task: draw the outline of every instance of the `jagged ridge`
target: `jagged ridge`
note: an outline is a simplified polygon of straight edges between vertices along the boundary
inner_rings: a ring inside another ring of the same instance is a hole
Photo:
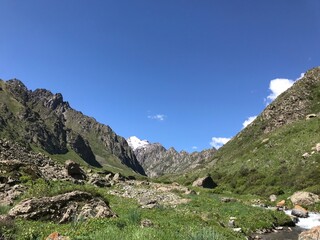
[[[47,90],[43,89],[38,89],[34,91],[28,90],[22,82],[16,79],[5,81],[0,80],[0,135],[11,140],[16,141],[25,145],[34,145],[44,150],[50,154],[66,154],[69,150],[73,150],[77,154],[90,165],[98,167],[108,165],[120,168],[124,165],[141,174],[145,174],[143,169],[137,160],[133,152],[124,138],[114,133],[110,127],[106,125],[98,123],[94,118],[91,118],[71,108],[68,102],[63,101],[63,97],[60,93],[54,94]]]

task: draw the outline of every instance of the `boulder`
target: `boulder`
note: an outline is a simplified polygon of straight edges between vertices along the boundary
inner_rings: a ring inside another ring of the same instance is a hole
[[[303,231],[305,232],[300,233],[298,240],[319,240],[320,238],[320,226],[317,226],[310,229],[311,230]]]
[[[65,236],[63,236],[57,232],[54,232],[50,234],[46,239],[47,240],[70,240],[70,238]]]
[[[143,219],[142,221],[141,219],[140,225],[142,228],[149,227],[153,227],[153,225],[154,225],[152,221],[148,219]]]
[[[205,176],[207,177],[200,178],[193,182],[192,186],[198,187],[209,188],[213,189],[213,188],[217,187],[217,185],[213,180],[211,177],[212,176]]]
[[[295,205],[294,209],[291,211],[291,215],[302,218],[307,218],[308,216],[308,211],[304,208],[299,205]]]
[[[269,198],[271,202],[275,202],[277,198],[278,197],[274,194],[273,194],[269,196]]]
[[[311,205],[320,201],[319,196],[310,192],[306,192],[300,191],[299,192],[295,192],[290,198],[293,204],[298,205],[302,205],[306,206]]]
[[[320,143],[318,143],[315,145],[316,146],[311,149],[319,153],[320,151]]]
[[[22,218],[30,220],[48,220],[60,223],[64,223],[79,219],[98,218],[102,218],[115,217],[116,215],[112,212],[107,203],[100,198],[96,197],[93,197],[90,193],[78,191],[74,191],[68,193],[62,194],[52,197],[33,198],[24,200],[18,204],[13,208],[9,211],[8,215],[14,218]]]
[[[284,207],[286,202],[284,201],[286,200],[282,200],[280,201],[275,205],[278,207]]]
[[[309,120],[313,118],[316,118],[318,116],[315,114],[310,114],[306,115],[306,120]]]
[[[75,179],[81,180],[85,180],[87,178],[85,173],[81,168],[79,164],[71,160],[67,160],[65,163],[65,168],[67,172],[68,175]]]

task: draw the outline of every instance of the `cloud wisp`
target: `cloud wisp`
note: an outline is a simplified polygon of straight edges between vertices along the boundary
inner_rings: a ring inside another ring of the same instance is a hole
[[[231,138],[219,137],[212,137],[210,144],[213,147],[217,149],[218,149],[228,142]]]
[[[151,119],[159,121],[164,121],[166,119],[166,115],[162,114],[157,114],[155,115],[149,115],[148,118]]]
[[[271,102],[276,99],[279,95],[285,91],[293,85],[295,81],[294,80],[278,78],[276,79],[271,80],[269,85],[269,89],[271,92],[267,97],[267,101],[270,102]]]
[[[243,130],[245,128],[254,121],[257,117],[258,116],[252,116],[248,117],[242,124],[243,126]]]
[[[299,78],[298,78],[295,80],[288,79],[282,78],[278,78],[271,80],[269,85],[269,89],[271,92],[267,97],[265,100],[266,104],[267,105],[271,103],[273,101],[282,93],[292,86],[297,80],[299,80],[304,77],[304,73],[301,73]]]

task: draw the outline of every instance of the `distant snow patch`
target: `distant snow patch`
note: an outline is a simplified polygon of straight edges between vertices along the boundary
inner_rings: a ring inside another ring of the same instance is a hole
[[[146,147],[146,146],[150,144],[147,140],[141,140],[137,137],[136,136],[132,136],[127,139],[127,141],[129,146],[134,150],[138,148]]]
[[[217,137],[212,137],[212,141],[211,139],[210,145],[217,149],[218,149],[228,142],[231,138]]]

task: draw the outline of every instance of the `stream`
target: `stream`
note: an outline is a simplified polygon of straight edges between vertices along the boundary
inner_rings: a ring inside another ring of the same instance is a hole
[[[317,213],[309,212],[309,217],[307,218],[298,218],[299,220],[297,224],[296,222],[296,227],[284,227],[283,230],[282,230],[275,232],[264,234],[256,234],[253,236],[258,236],[263,240],[298,240],[298,237],[300,233],[313,227],[318,226],[320,225],[320,213]],[[287,210],[284,212],[288,215],[291,215],[291,210]]]

